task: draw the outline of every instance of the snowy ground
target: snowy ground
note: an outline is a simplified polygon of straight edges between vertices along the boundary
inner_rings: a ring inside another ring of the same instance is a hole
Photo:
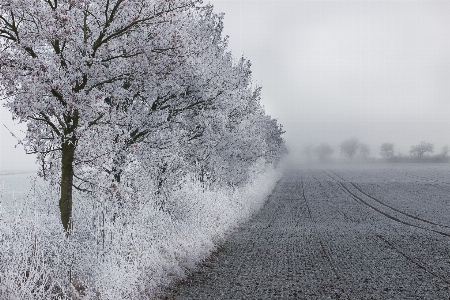
[[[168,299],[261,299],[265,298],[282,299],[450,299],[450,169],[447,164],[433,165],[391,165],[310,167],[288,172],[278,184],[261,212],[229,238],[215,254],[185,281],[168,291]]]
[[[0,191],[4,191],[1,199],[4,203],[2,204],[12,204],[15,202],[23,202],[32,191],[33,186],[33,182],[35,178],[38,185],[42,183],[42,180],[39,178],[36,179],[36,174],[34,173],[23,173],[21,174],[0,174]]]

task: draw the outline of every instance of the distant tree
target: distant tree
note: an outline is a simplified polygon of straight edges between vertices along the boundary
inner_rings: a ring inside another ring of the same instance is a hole
[[[361,143],[359,145],[359,152],[360,156],[364,159],[367,159],[369,157],[370,153],[370,148],[367,144]]]
[[[434,145],[430,143],[422,142],[418,145],[414,145],[410,147],[410,151],[409,151],[411,155],[416,156],[421,160],[424,154],[428,153],[433,153],[434,149]]]
[[[351,138],[344,141],[340,144],[341,153],[346,156],[350,158],[352,160],[353,158],[356,154],[359,148],[360,144],[358,139],[356,138]]]
[[[323,143],[313,149],[315,154],[321,162],[325,162],[329,160],[330,156],[334,153],[334,151],[332,147],[326,143]]]
[[[440,154],[435,155],[434,160],[434,161],[439,162],[444,162],[442,163],[449,162],[449,155],[450,149],[448,145],[444,145],[442,149]]]
[[[394,155],[394,144],[392,143],[383,143],[380,148],[380,154],[383,158],[387,159],[391,159]]]

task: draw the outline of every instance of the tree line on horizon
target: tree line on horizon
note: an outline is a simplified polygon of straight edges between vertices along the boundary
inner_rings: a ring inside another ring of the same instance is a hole
[[[450,150],[449,146],[443,146],[440,153],[434,154],[434,144],[423,141],[419,144],[410,146],[409,155],[395,154],[394,150],[395,146],[394,143],[383,143],[379,148],[381,159],[370,156],[371,151],[368,144],[360,142],[358,138],[350,138],[343,141],[339,144],[339,148],[341,156],[349,161],[368,162],[380,162],[403,163],[414,162],[429,163],[446,163],[450,161],[450,157],[449,156]],[[318,145],[309,144],[304,147],[302,153],[306,160],[309,162],[317,161],[322,163],[331,162],[332,157],[335,152],[334,148],[325,142]]]

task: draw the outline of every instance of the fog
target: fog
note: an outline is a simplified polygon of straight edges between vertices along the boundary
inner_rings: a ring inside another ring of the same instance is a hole
[[[317,144],[327,141],[335,150],[335,156],[339,156],[338,145],[343,140],[354,136],[371,147],[371,155],[378,156],[380,144],[384,142],[395,143],[395,153],[408,154],[409,147],[424,141],[434,143],[436,152],[450,141],[450,1],[282,1],[212,0],[216,12],[225,12],[225,33],[230,36],[229,47],[236,57],[243,55],[252,61],[254,85],[263,86],[263,102],[267,112],[284,125],[286,142],[294,160],[300,157],[303,146],[310,143]],[[32,169],[34,157],[24,155],[21,148],[14,149],[15,141],[2,125],[1,133],[0,172],[12,169]],[[2,107],[0,121],[17,133],[21,129],[12,125],[7,111]]]
[[[285,137],[292,156],[298,157],[304,144],[327,142],[335,148],[335,156],[339,156],[339,142],[353,136],[370,145],[371,155],[378,156],[380,145],[384,142],[394,142],[396,153],[408,154],[410,146],[425,141],[435,144],[435,152],[439,152],[442,146],[450,142],[450,1],[253,1],[213,0],[216,10],[225,12],[225,31],[230,37],[230,47],[235,55],[242,54],[253,62],[254,82],[263,86],[263,102],[268,113],[279,119],[286,131]]]
[[[29,172],[36,171],[39,167],[35,164],[36,158],[32,155],[27,155],[21,145],[17,145],[17,139],[12,136],[9,130],[10,130],[19,138],[25,137],[25,132],[26,128],[25,124],[18,124],[11,120],[11,114],[4,107],[0,107],[0,175],[6,173]],[[8,127],[6,129],[4,125]]]

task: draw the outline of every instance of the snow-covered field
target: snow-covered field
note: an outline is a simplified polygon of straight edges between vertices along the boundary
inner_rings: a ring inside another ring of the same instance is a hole
[[[25,201],[28,195],[32,192],[33,184],[35,179],[37,180],[37,184],[40,184],[42,181],[36,178],[35,173],[23,173],[19,174],[0,174],[0,188],[3,192],[2,199],[3,205],[12,203]]]
[[[342,277],[356,283],[354,290],[363,287],[367,290],[361,295],[369,296],[372,289],[377,297],[403,299],[448,299],[450,294],[450,169],[447,164],[430,165],[410,164],[365,166],[334,167],[323,170],[312,170],[303,174],[305,196],[317,223],[318,230],[323,231],[323,239],[327,246],[329,259],[336,265],[336,274],[342,273]],[[367,279],[367,284],[361,284],[361,278]]]
[[[446,164],[411,164],[405,165],[400,164],[396,165],[374,165],[369,168],[360,166],[348,168],[330,169],[327,173],[328,179],[332,178],[344,185],[345,192],[355,195],[361,203],[367,202],[367,206],[374,209],[379,209],[381,213],[397,218],[402,221],[416,225],[439,230],[449,228],[450,224],[450,166]]]
[[[264,208],[248,223],[228,239],[223,248],[217,253],[184,283],[171,291],[174,299],[245,299],[249,298],[298,299],[450,299],[450,166],[446,164],[392,164],[376,165],[361,165],[305,166],[301,169],[288,171],[277,185]]]

